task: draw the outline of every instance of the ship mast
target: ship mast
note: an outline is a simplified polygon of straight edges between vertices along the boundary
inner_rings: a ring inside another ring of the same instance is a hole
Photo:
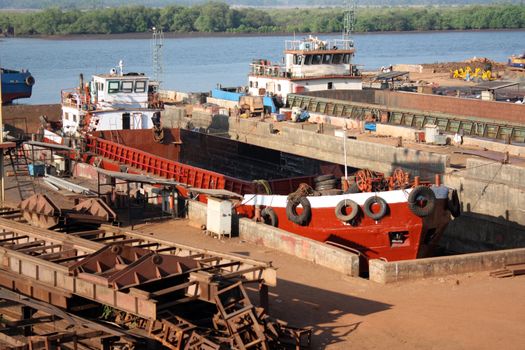
[[[158,82],[159,90],[160,90],[162,79],[163,71],[164,71],[163,67],[162,50],[164,43],[164,37],[163,30],[153,27],[153,38],[152,42],[153,50],[153,69],[154,77],[153,75],[154,80]]]
[[[344,40],[351,40],[352,33],[355,28],[356,14],[356,1],[352,0],[346,1],[346,6],[344,12],[344,20],[342,38]]]
[[[355,28],[356,12],[356,1],[352,0],[348,0],[346,3],[346,7],[344,13],[344,22],[342,36],[343,42],[346,49],[347,44],[353,46],[353,43],[351,41],[352,32],[353,32]],[[348,185],[348,175],[347,152],[346,146],[347,132],[347,126],[345,121],[343,129],[343,146],[344,168],[344,173],[345,181]]]

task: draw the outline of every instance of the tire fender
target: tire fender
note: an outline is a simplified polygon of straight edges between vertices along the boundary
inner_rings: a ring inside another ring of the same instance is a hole
[[[287,218],[291,221],[297,224],[302,226],[306,226],[310,222],[311,216],[311,205],[309,201],[306,197],[301,197],[294,201],[288,201],[287,203],[286,210]],[[303,208],[303,210],[299,215],[296,209],[300,204]]]
[[[265,224],[270,225],[274,227],[278,227],[278,218],[273,208],[271,207],[265,207],[261,212],[261,217],[262,217]]]
[[[366,215],[372,219],[377,221],[378,220],[382,219],[386,214],[388,209],[388,205],[386,201],[382,198],[378,196],[372,196],[367,199],[364,204],[363,209]],[[377,203],[380,207],[379,212],[375,213],[372,210],[372,206]]]
[[[359,212],[359,208],[358,204],[354,201],[350,199],[345,199],[340,201],[337,205],[335,209],[335,214],[338,219],[343,222],[348,222],[356,218]],[[344,209],[348,207],[352,208],[349,214],[344,214]]]
[[[426,186],[418,186],[411,191],[408,198],[408,203],[409,207],[414,214],[420,217],[425,217],[429,215],[434,211],[436,199],[434,192],[432,189]],[[425,202],[424,206],[420,206],[418,202],[421,200],[424,200]]]
[[[29,75],[25,80],[25,84],[28,86],[33,86],[35,84],[35,80],[33,76]]]

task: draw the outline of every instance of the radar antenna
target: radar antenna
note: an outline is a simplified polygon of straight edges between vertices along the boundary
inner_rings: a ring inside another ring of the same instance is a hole
[[[164,43],[164,37],[163,30],[153,27],[153,38],[152,42],[153,50],[153,62],[154,80],[158,82],[159,88],[160,89],[164,69],[163,65],[162,50]]]

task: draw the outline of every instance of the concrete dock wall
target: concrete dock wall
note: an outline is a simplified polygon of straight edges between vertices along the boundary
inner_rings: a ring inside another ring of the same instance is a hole
[[[220,133],[224,135],[229,135],[231,139],[250,144],[334,163],[344,164],[343,140],[331,134],[321,134],[314,131],[305,129],[303,123],[291,126],[279,125],[279,130],[274,129],[274,124],[259,121],[255,119],[242,119],[218,115],[213,117],[202,113],[194,113],[191,119],[182,117],[179,112],[172,113],[168,108],[164,113],[171,121],[175,118],[182,118],[181,124],[204,129],[211,133]],[[414,175],[432,178],[435,173],[443,173],[449,164],[449,156],[424,151],[399,148],[393,146],[351,139],[346,139],[347,163],[350,167],[359,168],[367,168],[389,174],[397,167],[402,167],[408,170]]]
[[[249,219],[239,219],[239,235],[241,239],[286,253],[342,273],[351,276],[359,276],[359,259],[358,255],[291,233],[282,230],[262,223],[257,223]]]
[[[342,273],[351,276],[359,276],[359,257],[352,253],[306,238],[260,223],[244,218],[238,220],[238,234],[240,238],[246,241],[280,251],[314,263]],[[206,225],[207,219],[207,205],[197,201],[189,200],[188,217],[192,226],[199,227]]]
[[[501,142],[473,137],[464,136],[462,146],[473,146],[482,149],[486,149],[497,152],[507,152],[511,155],[518,156],[525,156],[525,147],[517,145],[508,144]],[[376,135],[380,136],[397,137],[401,137],[405,140],[412,141],[416,141],[415,133],[418,131],[425,131],[423,130],[418,130],[413,128],[388,124],[376,124]],[[453,139],[454,135],[452,134],[448,134],[449,139]]]
[[[449,186],[458,189],[462,210],[462,215],[451,223],[447,229],[442,241],[445,248],[452,251],[465,252],[484,251],[488,250],[525,247],[525,168],[508,164],[503,164],[492,161],[471,158],[467,160],[467,168],[461,171],[447,173],[444,177],[444,183]]]
[[[513,249],[500,251],[459,255],[433,258],[420,259],[407,261],[389,262],[374,259],[369,262],[369,276],[370,280],[383,284],[418,279],[472,272],[494,270],[503,268],[507,264],[520,263],[525,261],[525,249]]]

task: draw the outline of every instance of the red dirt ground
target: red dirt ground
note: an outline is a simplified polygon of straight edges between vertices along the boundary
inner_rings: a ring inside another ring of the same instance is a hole
[[[278,286],[270,289],[270,314],[299,326],[314,326],[313,349],[428,349],[523,349],[525,330],[525,276],[501,279],[489,277],[487,272],[483,272],[386,285],[382,285],[360,278],[352,278],[283,253],[244,242],[237,238],[229,240],[218,240],[205,235],[199,230],[187,226],[187,220],[142,225],[139,229],[146,233],[154,232],[157,237],[210,249],[241,254],[263,260],[270,260],[277,269]]]

